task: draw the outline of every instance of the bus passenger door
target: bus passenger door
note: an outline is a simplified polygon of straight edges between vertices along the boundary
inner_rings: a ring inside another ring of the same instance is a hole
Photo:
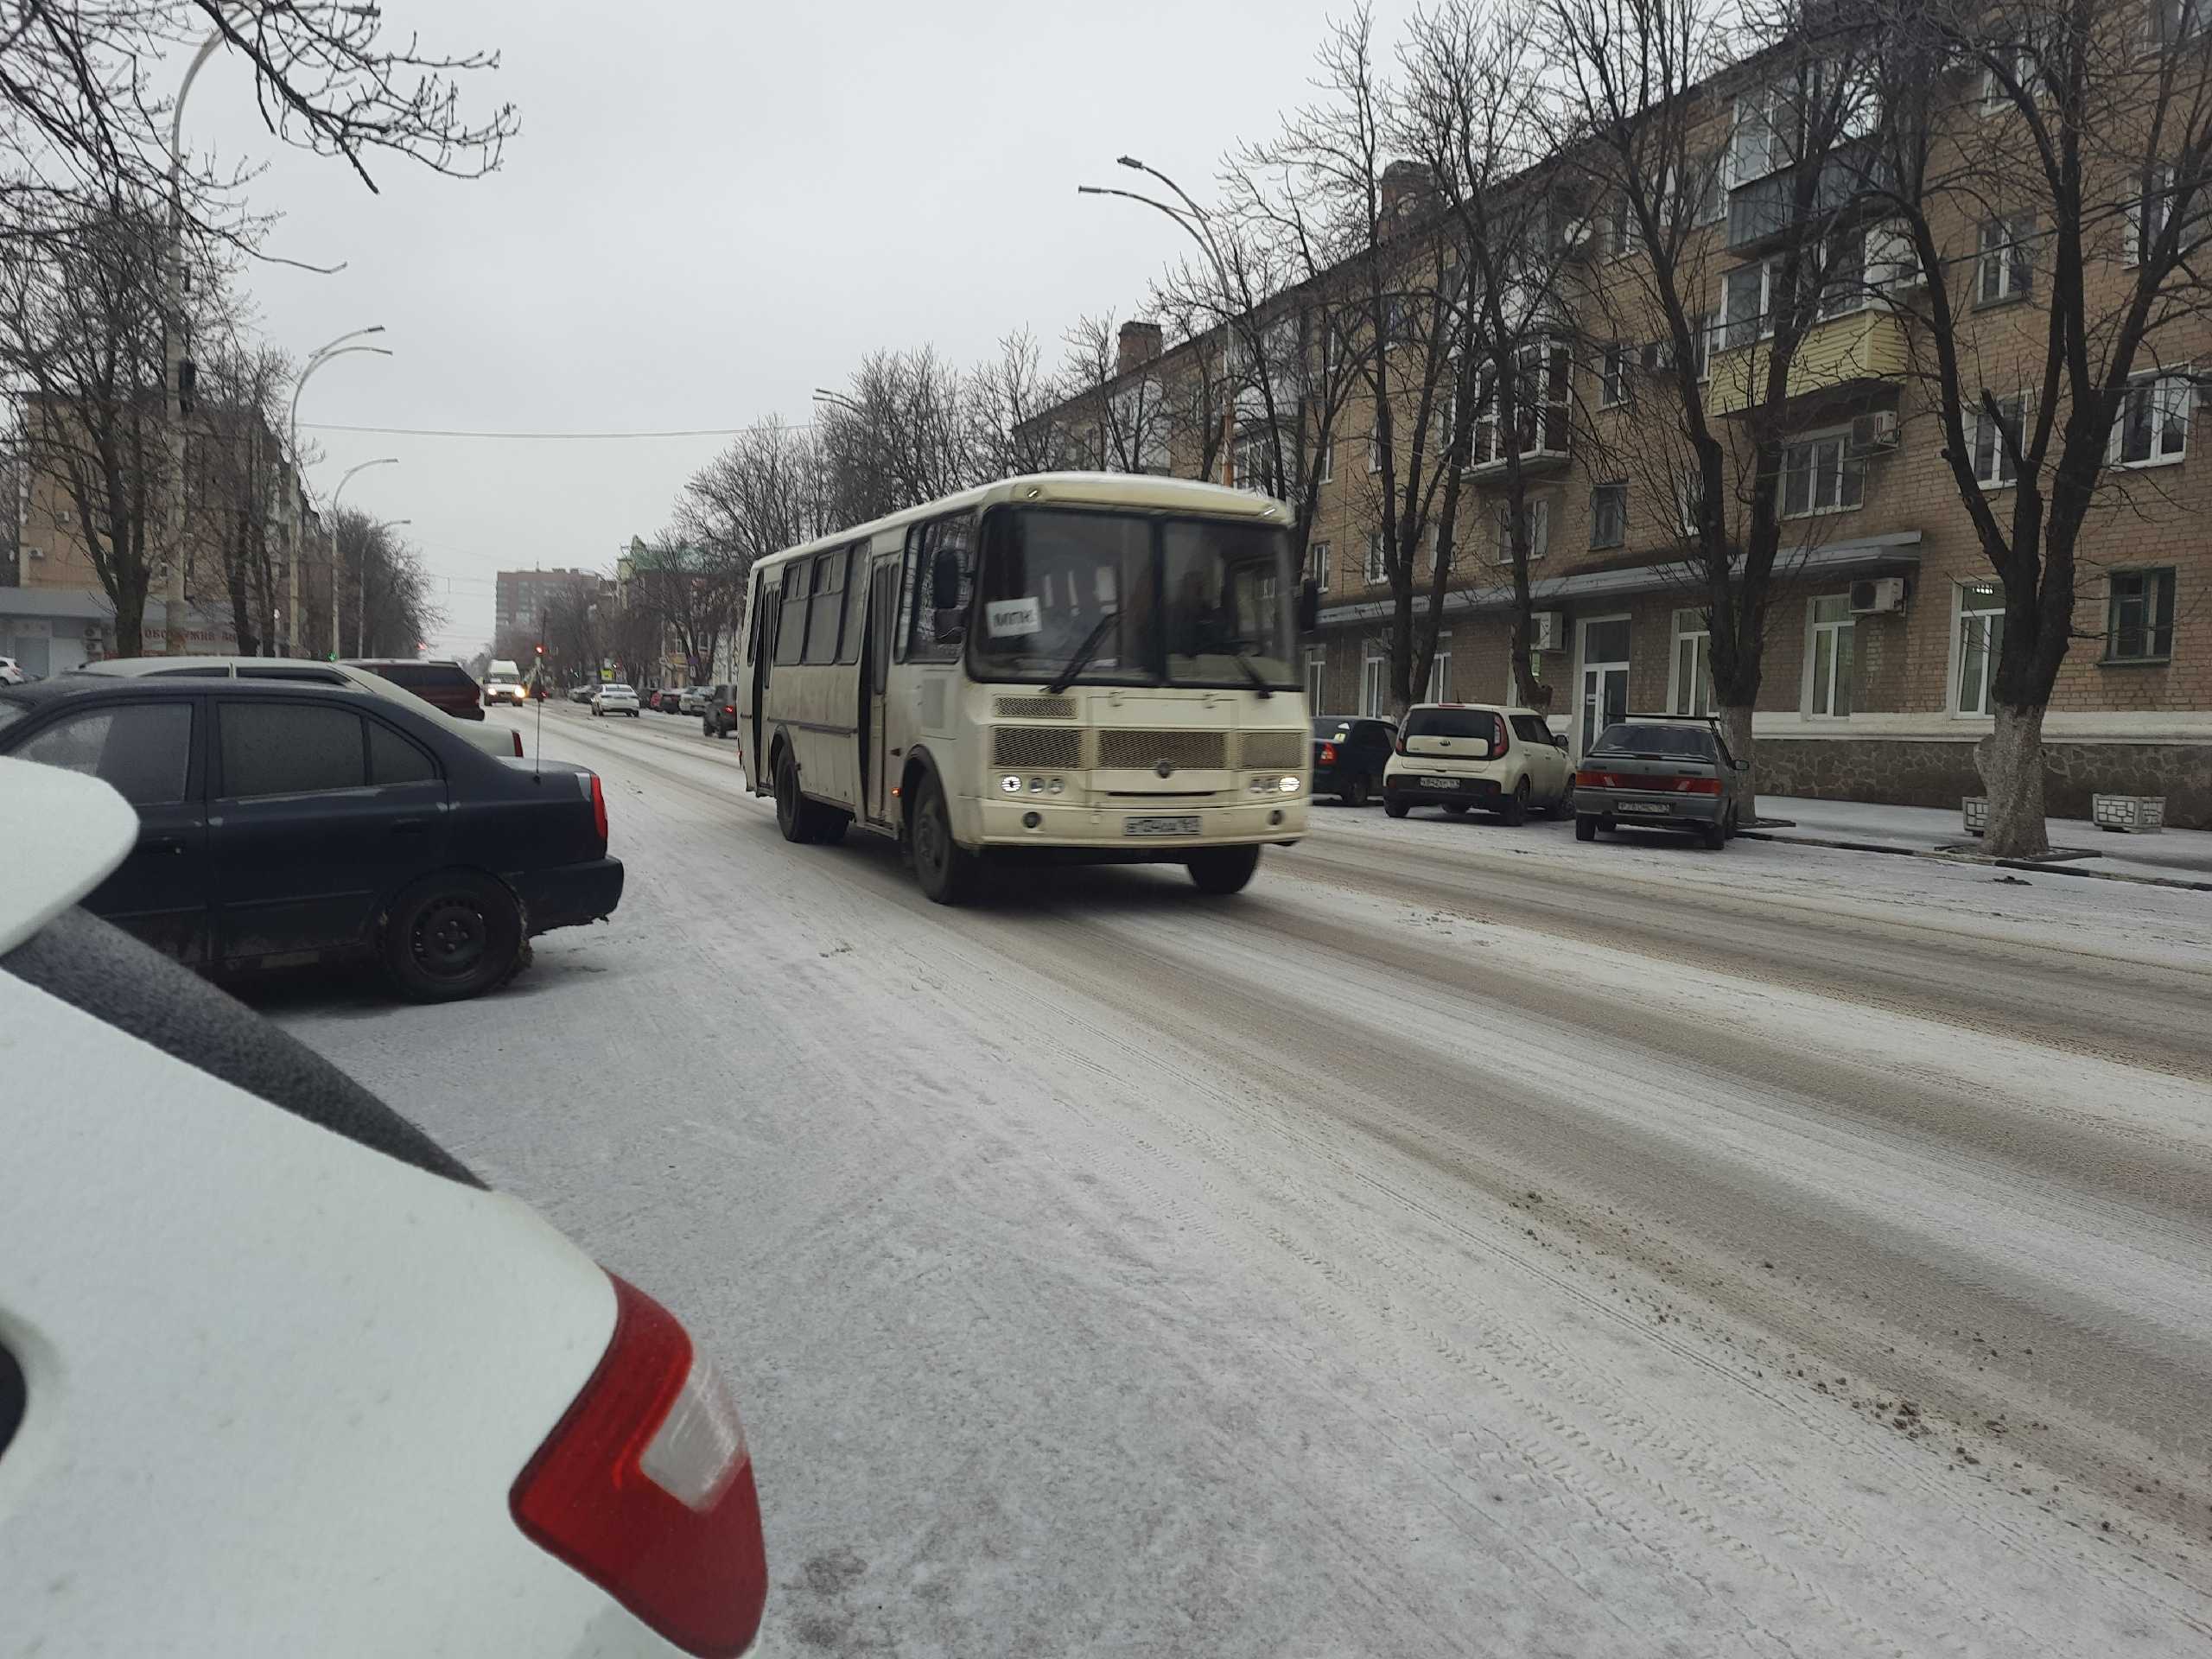
[[[780,613],[780,588],[762,583],[755,593],[752,633],[753,647],[751,671],[750,719],[742,729],[747,747],[742,760],[749,786],[757,795],[772,785],[766,772],[765,737],[766,696]]]
[[[863,775],[861,796],[865,817],[878,823],[892,820],[890,791],[896,772],[888,752],[889,728],[886,709],[888,673],[899,589],[899,565],[895,558],[875,563],[871,573],[864,654],[865,668],[861,681],[861,703],[858,719]]]

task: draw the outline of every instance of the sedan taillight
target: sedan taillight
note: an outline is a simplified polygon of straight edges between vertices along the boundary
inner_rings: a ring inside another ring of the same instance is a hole
[[[518,730],[511,733],[514,758],[523,758],[524,753],[523,741]]]
[[[1617,776],[1606,772],[1584,769],[1576,771],[1575,779],[1576,787],[1605,789],[1621,787],[1620,780]]]
[[[1676,792],[1716,795],[1721,793],[1721,783],[1718,778],[1684,777],[1675,780],[1674,787]]]
[[[607,845],[609,834],[609,821],[607,804],[601,782],[598,775],[594,772],[590,774],[590,792],[595,834],[602,855]]]
[[[1325,743],[1321,748],[1319,758],[1319,765],[1332,766],[1337,764],[1338,757],[1337,751],[1333,744]]]
[[[597,1583],[654,1630],[695,1656],[728,1656],[742,1652],[757,1632],[768,1587],[757,1496],[741,1422],[719,1374],[671,1313],[618,1277],[610,1274],[618,1300],[614,1332],[598,1368],[510,1491],[511,1511],[531,1541]]]

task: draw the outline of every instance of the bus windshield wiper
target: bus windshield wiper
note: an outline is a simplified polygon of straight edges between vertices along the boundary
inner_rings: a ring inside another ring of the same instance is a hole
[[[1261,674],[1244,651],[1239,647],[1232,645],[1229,651],[1240,669],[1249,679],[1261,698],[1270,698],[1274,694],[1274,689]]]
[[[1089,663],[1099,646],[1109,627],[1118,620],[1118,611],[1109,611],[1103,614],[1058,675],[1046,687],[1047,694],[1057,696],[1065,691]]]

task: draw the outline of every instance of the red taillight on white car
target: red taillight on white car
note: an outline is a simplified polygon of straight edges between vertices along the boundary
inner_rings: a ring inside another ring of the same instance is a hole
[[[511,1490],[511,1509],[521,1529],[537,1543],[601,1586],[645,1623],[690,1654],[715,1659],[743,1652],[758,1630],[768,1586],[758,1501],[741,1420],[720,1376],[674,1317],[651,1298],[610,1274],[618,1300],[614,1333],[596,1371]]]
[[[518,730],[511,733],[513,747],[514,758],[524,758],[524,753],[523,741]]]

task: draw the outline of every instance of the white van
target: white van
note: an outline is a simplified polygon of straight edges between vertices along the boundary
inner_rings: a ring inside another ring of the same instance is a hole
[[[491,662],[484,684],[484,696],[486,705],[508,701],[519,707],[525,702],[527,695],[522,675],[517,664],[513,661],[500,659]]]

